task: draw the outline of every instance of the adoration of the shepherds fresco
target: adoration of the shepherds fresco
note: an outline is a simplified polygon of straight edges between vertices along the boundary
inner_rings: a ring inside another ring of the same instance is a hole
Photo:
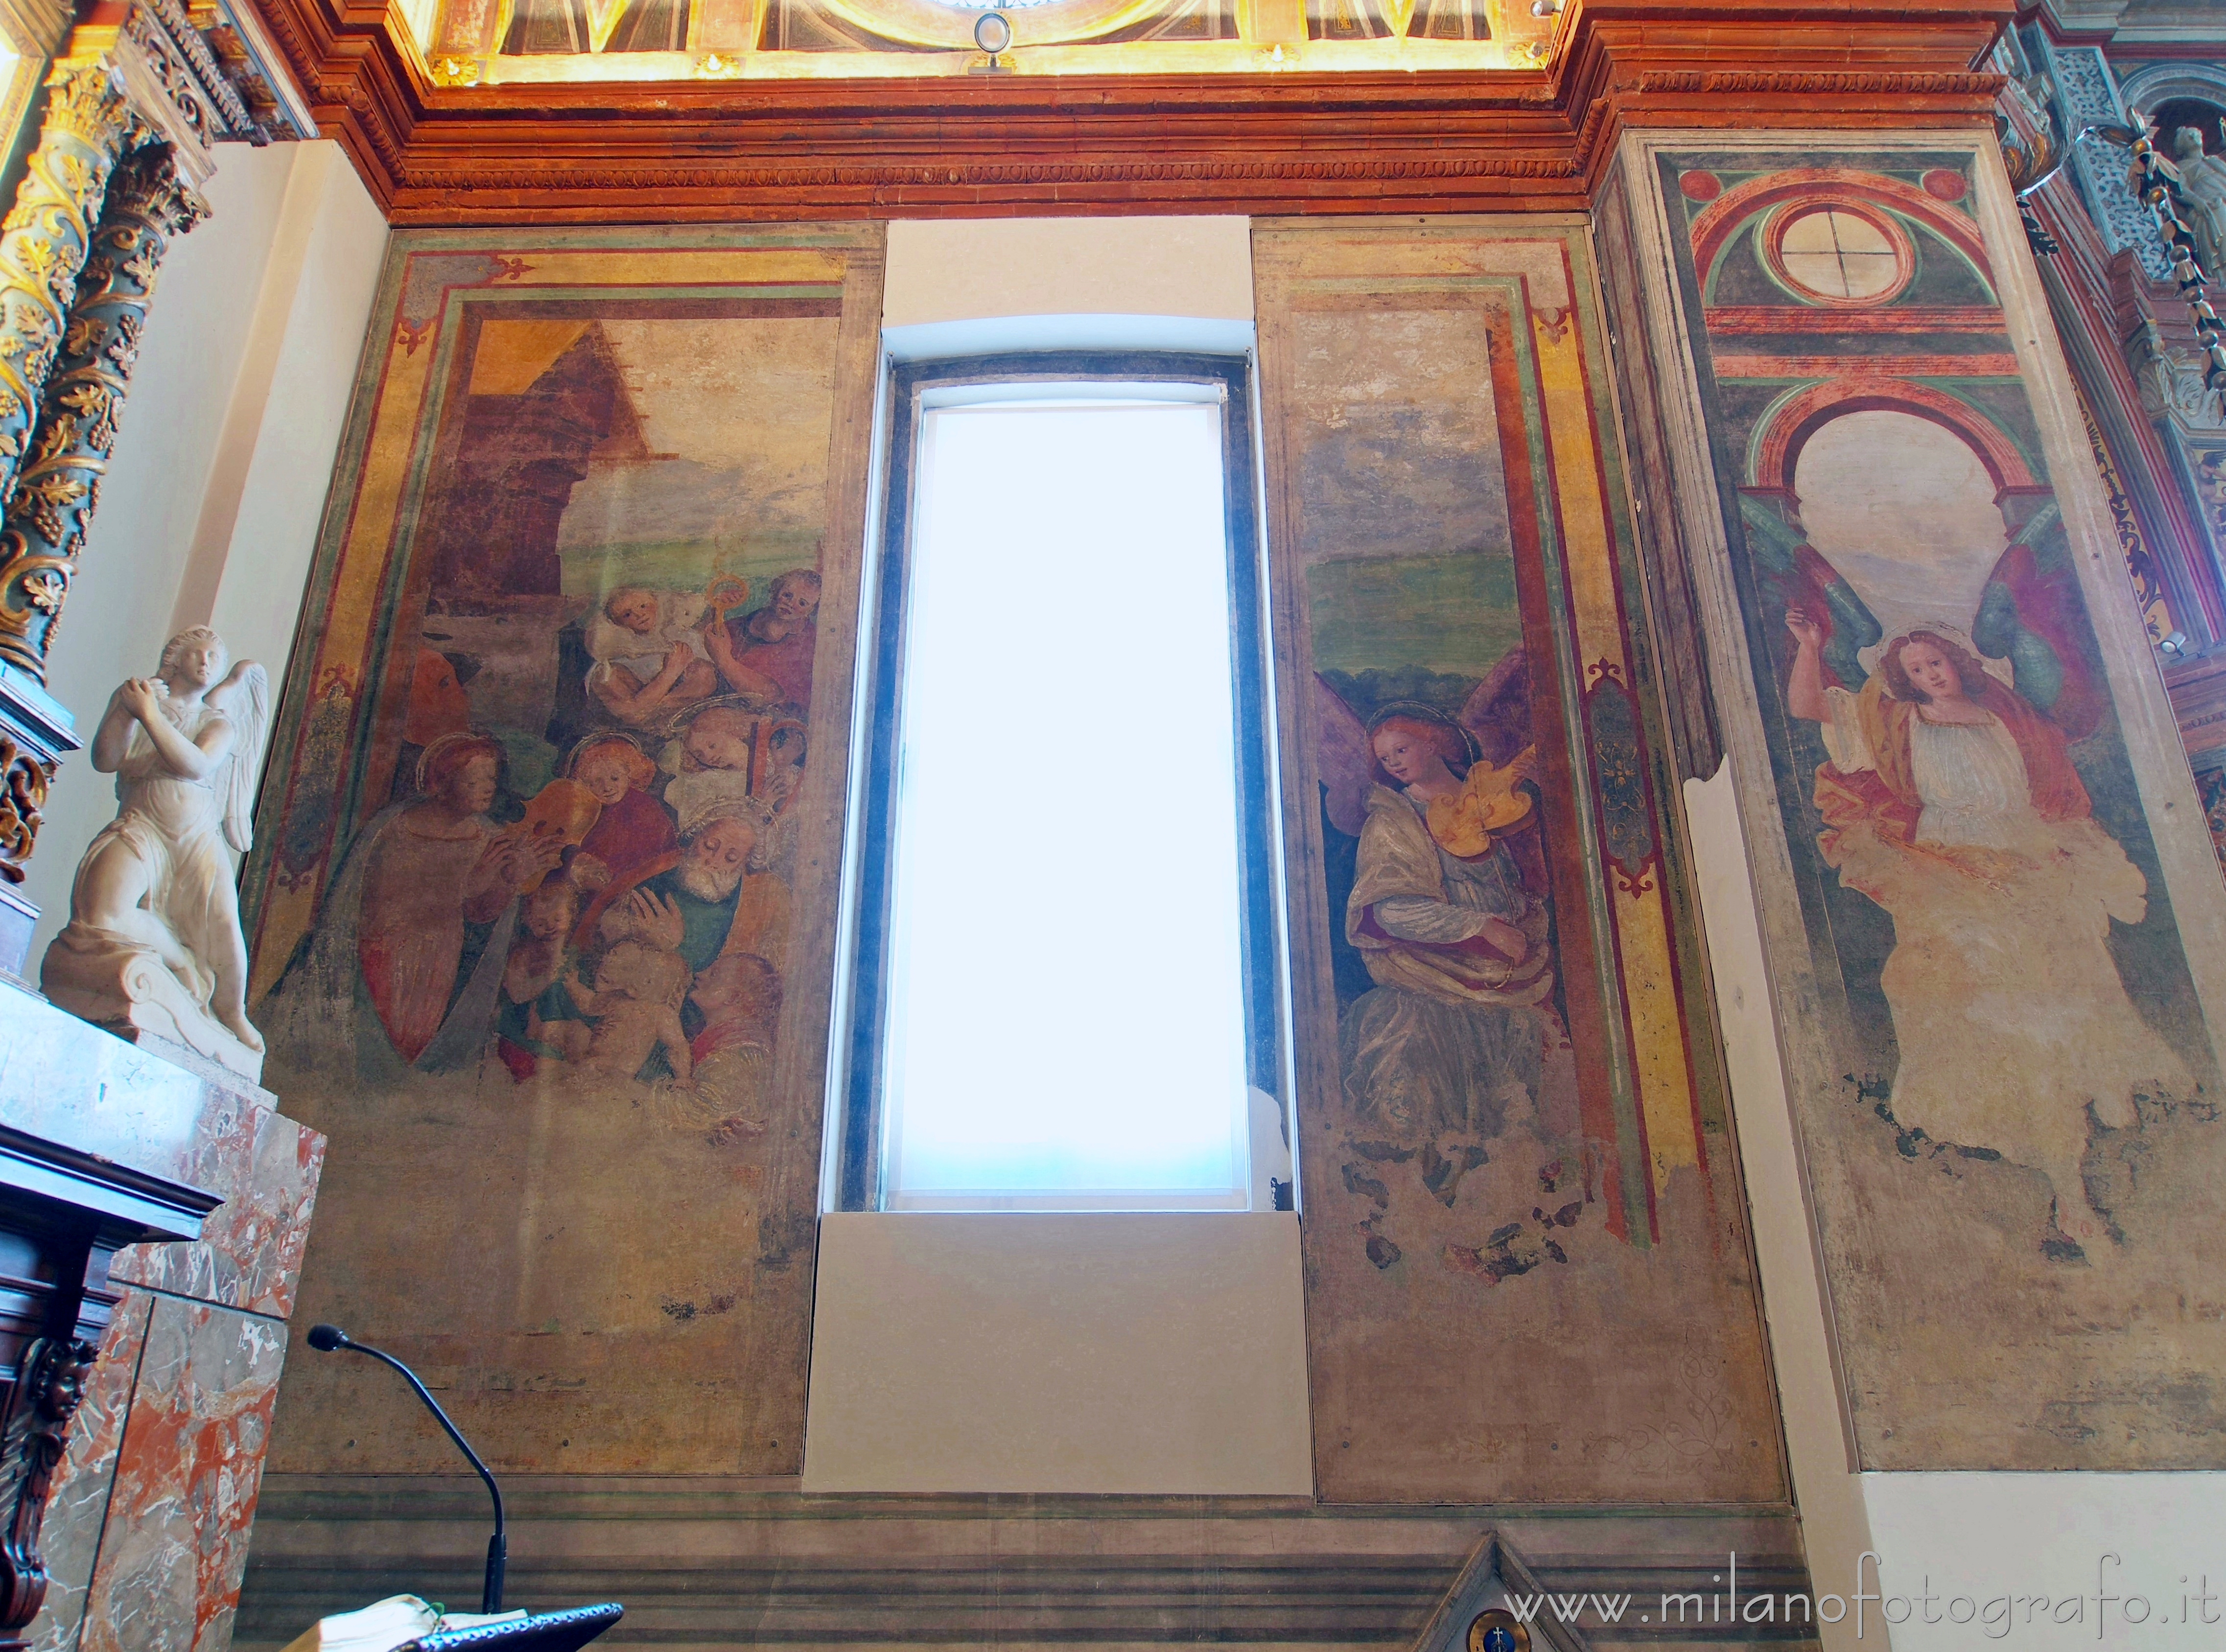
[[[2223,1222],[2219,1074],[2062,501],[2052,486],[1977,221],[1968,156],[1908,154],[1826,168],[1762,154],[1665,157],[1662,187],[1682,230],[1688,312],[1707,340],[1718,466],[1738,486],[1733,568],[1821,1014],[1798,1094],[1848,1390],[1866,1467],[2045,1468],[2211,1467],[2226,1459],[2226,1343],[2206,1261]],[[2120,567],[2096,558],[2108,601],[2130,597]]]
[[[493,1341],[456,1406],[510,1414],[487,1433],[520,1462],[550,1469],[610,1461],[792,1469],[799,1443],[818,1112],[808,1083],[779,1086],[800,858],[816,854],[826,822],[805,823],[845,276],[845,246],[607,249],[587,244],[500,259],[404,244],[388,282],[395,330],[375,426],[356,433],[354,491],[319,569],[327,619],[290,737],[291,771],[267,792],[256,987],[274,1083],[339,1146],[308,1291],[320,1316],[377,1325],[439,1367],[443,1333],[466,1324]],[[324,1464],[347,1460],[346,1409],[292,1404],[293,1441]],[[375,1259],[405,1231],[433,1252],[405,1273],[444,1282],[404,1300]],[[394,497],[391,550],[365,526]],[[684,1388],[696,1426],[676,1433],[671,1420]],[[417,1431],[396,1428],[383,1450],[407,1452]]]
[[[1690,905],[1663,823],[1657,737],[1612,435],[1601,422],[1600,333],[1580,240],[1547,231],[1438,226],[1288,226],[1256,231],[1272,526],[1287,600],[1298,605],[1302,706],[1286,770],[1302,775],[1292,825],[1306,1251],[1318,1485],[1330,1500],[1577,1500],[1604,1496],[1761,1502],[1784,1493],[1734,1153],[1705,1034]]]

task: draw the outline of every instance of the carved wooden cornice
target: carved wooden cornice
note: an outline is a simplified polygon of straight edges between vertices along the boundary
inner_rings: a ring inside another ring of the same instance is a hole
[[[385,8],[335,0],[257,0],[263,22],[305,91],[320,128],[340,141],[395,223],[410,225],[726,221],[798,217],[1212,211],[1262,213],[1582,209],[1625,127],[1862,129],[1987,125],[2000,77],[1972,71],[2014,10],[2014,0],[1568,0],[1550,67],[1543,71],[975,77],[857,80],[610,82],[440,86],[388,31]]]

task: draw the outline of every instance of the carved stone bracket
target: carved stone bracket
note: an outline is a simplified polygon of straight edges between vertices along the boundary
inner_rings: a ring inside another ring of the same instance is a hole
[[[169,145],[156,143],[135,152],[114,174],[63,338],[60,359],[41,397],[35,435],[0,527],[0,658],[42,680],[47,654],[93,510],[161,261],[171,237],[189,230],[207,215],[207,206],[182,178]]]
[[[12,208],[0,226],[0,501],[13,491],[48,368],[59,346],[80,271],[90,252],[92,226],[115,165],[136,125],[121,81],[105,64],[95,62],[60,70],[49,86],[44,126]]]

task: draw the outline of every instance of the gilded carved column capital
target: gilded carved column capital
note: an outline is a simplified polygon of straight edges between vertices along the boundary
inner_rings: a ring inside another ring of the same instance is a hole
[[[60,358],[44,389],[31,448],[23,458],[0,531],[0,658],[43,681],[47,654],[98,495],[160,263],[171,237],[189,230],[207,215],[207,206],[181,175],[169,144],[140,149],[120,166],[110,183],[60,343]]]

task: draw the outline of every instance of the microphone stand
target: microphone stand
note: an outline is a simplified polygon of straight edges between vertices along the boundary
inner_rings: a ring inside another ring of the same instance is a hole
[[[494,1528],[488,1543],[480,1609],[482,1614],[500,1613],[506,1560],[506,1542],[501,1494],[493,1476],[414,1372],[401,1361],[378,1349],[353,1341],[338,1327],[326,1323],[312,1326],[308,1337],[309,1346],[319,1351],[349,1350],[366,1355],[392,1368],[403,1376],[485,1483],[493,1501]]]

